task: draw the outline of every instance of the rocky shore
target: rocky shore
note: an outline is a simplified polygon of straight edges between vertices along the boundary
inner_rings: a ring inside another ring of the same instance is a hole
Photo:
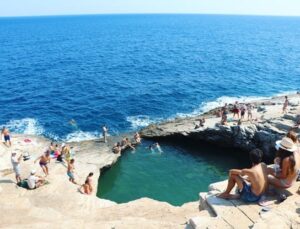
[[[221,118],[216,116],[216,112],[221,109],[219,108],[214,109],[202,115],[184,118],[178,118],[174,120],[148,126],[141,131],[142,138],[160,139],[167,138],[170,140],[187,139],[191,140],[196,143],[199,142],[205,142],[222,147],[234,148],[244,152],[248,152],[254,148],[261,148],[265,154],[266,158],[272,158],[275,151],[275,141],[281,139],[289,130],[293,128],[300,119],[300,94],[289,96],[290,105],[288,113],[283,115],[282,112],[284,97],[275,97],[270,99],[251,102],[254,106],[253,117],[254,121],[247,121],[247,114],[245,115],[246,119],[238,126],[238,120],[232,118],[233,114],[231,112],[228,116],[229,121],[227,125],[221,125],[220,122]],[[198,120],[204,117],[206,120],[204,126],[197,129],[194,127],[199,123]],[[299,133],[300,128],[295,128],[295,132]]]
[[[9,148],[0,144],[0,213],[1,217],[0,228],[124,228],[266,228],[296,228],[300,227],[298,207],[296,203],[299,197],[297,193],[298,183],[289,190],[289,197],[284,203],[271,205],[271,211],[265,214],[261,214],[261,207],[257,205],[248,205],[243,203],[221,200],[215,197],[213,192],[223,190],[225,183],[221,182],[211,185],[208,193],[200,193],[200,201],[187,203],[179,207],[147,198],[143,198],[123,204],[117,204],[111,201],[98,198],[95,191],[92,196],[84,195],[78,192],[78,187],[68,181],[65,164],[50,162],[50,175],[46,178],[50,183],[36,190],[27,190],[19,187],[15,184],[15,180],[10,160],[11,152],[30,153],[32,159],[21,163],[21,175],[23,179],[29,176],[29,172],[34,168],[42,175],[41,168],[32,161],[46,150],[51,140],[38,136],[12,135],[13,146]],[[215,116],[216,109],[198,117],[179,118],[175,120],[149,126],[141,131],[143,138],[160,139],[188,139],[195,142],[206,142],[223,147],[235,148],[244,152],[256,147],[263,149],[268,157],[272,157],[274,150],[274,143],[284,135],[298,121],[300,112],[300,95],[292,95],[290,99],[291,105],[288,113],[282,116],[282,109],[283,97],[278,97],[254,103],[256,110],[253,114],[255,121],[245,121],[240,125],[234,120],[227,125],[219,125],[220,118]],[[82,184],[88,172],[94,172],[94,190],[97,190],[99,176],[102,170],[113,165],[120,156],[111,152],[111,145],[97,140],[69,144],[74,147],[76,172],[76,179]],[[206,118],[205,126],[198,129],[194,128],[201,116]],[[23,140],[30,139],[30,143]]]

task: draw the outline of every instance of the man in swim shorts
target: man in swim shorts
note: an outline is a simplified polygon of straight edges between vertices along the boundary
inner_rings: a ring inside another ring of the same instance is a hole
[[[74,162],[76,161],[73,159],[71,159],[70,162],[68,162],[67,174],[69,178],[69,181],[75,184],[77,184],[75,181],[74,171],[75,169]]]
[[[262,161],[263,153],[260,149],[254,149],[249,153],[252,166],[250,169],[244,169],[240,170],[238,169],[234,169],[230,170],[229,175],[228,184],[226,190],[222,193],[218,195],[219,198],[228,199],[237,199],[239,198],[246,202],[255,202],[259,201],[259,200],[266,190],[267,186],[267,168],[266,164],[261,162]],[[230,193],[235,186],[236,184],[238,188],[238,194],[232,194]]]
[[[7,147],[11,146],[10,134],[9,130],[5,127],[4,126],[1,132],[1,133],[4,137],[4,142]]]
[[[34,162],[35,164],[37,160],[40,160],[39,163],[42,169],[46,176],[50,175],[49,174],[49,172],[47,164],[50,163],[51,158],[50,156],[50,152],[48,149],[44,154],[35,160]]]

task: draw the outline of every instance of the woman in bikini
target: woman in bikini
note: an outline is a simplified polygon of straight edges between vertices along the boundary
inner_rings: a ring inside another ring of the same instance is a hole
[[[297,148],[292,139],[288,138],[289,137],[285,137],[280,141],[276,142],[278,148],[276,160],[275,162],[279,165],[279,169],[275,170],[270,168],[268,172],[269,174],[268,179],[268,183],[278,188],[283,188],[285,189],[291,187],[296,180],[297,179],[300,167],[300,161],[299,156],[297,152]]]
[[[50,175],[49,174],[49,172],[47,164],[50,163],[51,158],[50,156],[50,152],[48,149],[46,152],[35,160],[34,162],[35,164],[38,159],[39,161],[39,163],[42,169],[46,176]]]

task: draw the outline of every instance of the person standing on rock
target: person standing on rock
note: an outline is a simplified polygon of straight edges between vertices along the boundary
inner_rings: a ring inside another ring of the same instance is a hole
[[[67,174],[69,178],[69,181],[75,184],[77,184],[77,182],[75,182],[75,178],[74,173],[75,168],[74,164],[75,160],[73,159],[71,159],[68,163]]]
[[[233,107],[233,111],[232,109],[233,115],[233,119],[234,119],[236,115],[239,120],[240,116],[239,111],[240,113],[238,101],[236,101]]]
[[[22,154],[18,157],[17,158],[17,153],[15,152],[13,152],[11,156],[11,162],[13,167],[14,173],[15,171],[16,179],[17,183],[21,182],[20,171],[20,163],[22,158]]]
[[[285,100],[283,106],[283,114],[286,114],[287,112],[288,107],[289,103],[288,97],[286,96],[285,95]]]
[[[40,166],[47,177],[49,174],[49,170],[47,164],[50,163],[51,158],[50,156],[50,152],[48,149],[43,155],[37,158],[34,162],[35,164],[38,159],[39,161]]]
[[[102,132],[105,144],[106,142],[107,144],[107,139],[108,129],[105,124],[102,128]]]
[[[240,112],[241,110],[241,120],[244,120],[244,118],[246,110],[246,106],[243,104],[241,107]]]
[[[237,199],[239,198],[246,202],[255,202],[259,201],[261,197],[267,189],[268,179],[267,173],[268,169],[265,163],[262,163],[263,152],[258,149],[254,149],[249,153],[252,166],[250,169],[244,169],[240,170],[238,169],[234,169],[230,170],[229,175],[228,184],[226,190],[222,193],[218,195],[219,198],[228,199]],[[238,189],[238,194],[230,194],[230,193],[237,183]],[[247,179],[242,177],[247,176]]]
[[[228,108],[227,104],[226,102],[223,108],[222,106],[221,115],[221,125],[226,125],[227,123]]]
[[[9,128],[3,127],[2,132],[1,130],[1,134],[4,138],[4,144],[8,147],[12,146],[11,145],[10,133],[8,129]]]
[[[253,108],[250,102],[247,106],[248,117],[248,121],[252,121],[253,116],[252,115],[252,110]]]

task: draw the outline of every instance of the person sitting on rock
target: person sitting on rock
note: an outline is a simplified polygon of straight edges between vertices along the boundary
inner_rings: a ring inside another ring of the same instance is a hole
[[[29,189],[34,189],[38,188],[43,185],[45,184],[45,179],[40,176],[35,175],[36,173],[36,171],[34,170],[32,170],[30,175],[27,180],[27,182]]]
[[[88,180],[86,180],[84,184],[79,188],[79,191],[83,194],[91,195],[92,191],[91,192],[90,187],[88,183]]]
[[[136,144],[140,144],[141,142],[141,138],[139,133],[137,131],[134,136],[134,139]]]
[[[89,185],[89,189],[92,194],[93,191],[92,178],[94,174],[92,173],[94,172],[90,172],[87,177],[85,183],[87,183]]]
[[[200,118],[199,120],[198,118],[199,124],[200,125],[196,125],[194,129],[197,129],[201,127],[204,127],[205,119],[206,118]]]
[[[118,154],[120,154],[122,150],[120,142],[116,143],[115,143],[114,147],[112,149],[113,153]]]
[[[222,193],[218,195],[219,198],[228,199],[237,199],[239,198],[246,202],[258,202],[266,190],[267,186],[267,168],[266,164],[261,162],[262,161],[263,153],[260,149],[253,149],[249,154],[252,165],[251,169],[244,169],[240,170],[238,169],[234,169],[230,170],[229,175],[228,184],[226,190]],[[230,194],[230,193],[237,183],[238,190],[238,194]]]
[[[268,179],[269,184],[277,188],[281,188],[285,189],[291,187],[293,184],[297,179],[300,169],[300,159],[299,154],[295,151],[297,151],[297,147],[293,141],[293,140],[287,137],[284,137],[281,141],[277,141],[276,144],[277,152],[277,156],[275,160],[279,166],[280,167],[275,169],[269,168],[268,171],[269,174]]]
[[[123,138],[123,140],[121,142],[121,146],[122,150],[124,150],[129,147],[130,148],[134,150],[135,149],[132,145],[128,138]]]

